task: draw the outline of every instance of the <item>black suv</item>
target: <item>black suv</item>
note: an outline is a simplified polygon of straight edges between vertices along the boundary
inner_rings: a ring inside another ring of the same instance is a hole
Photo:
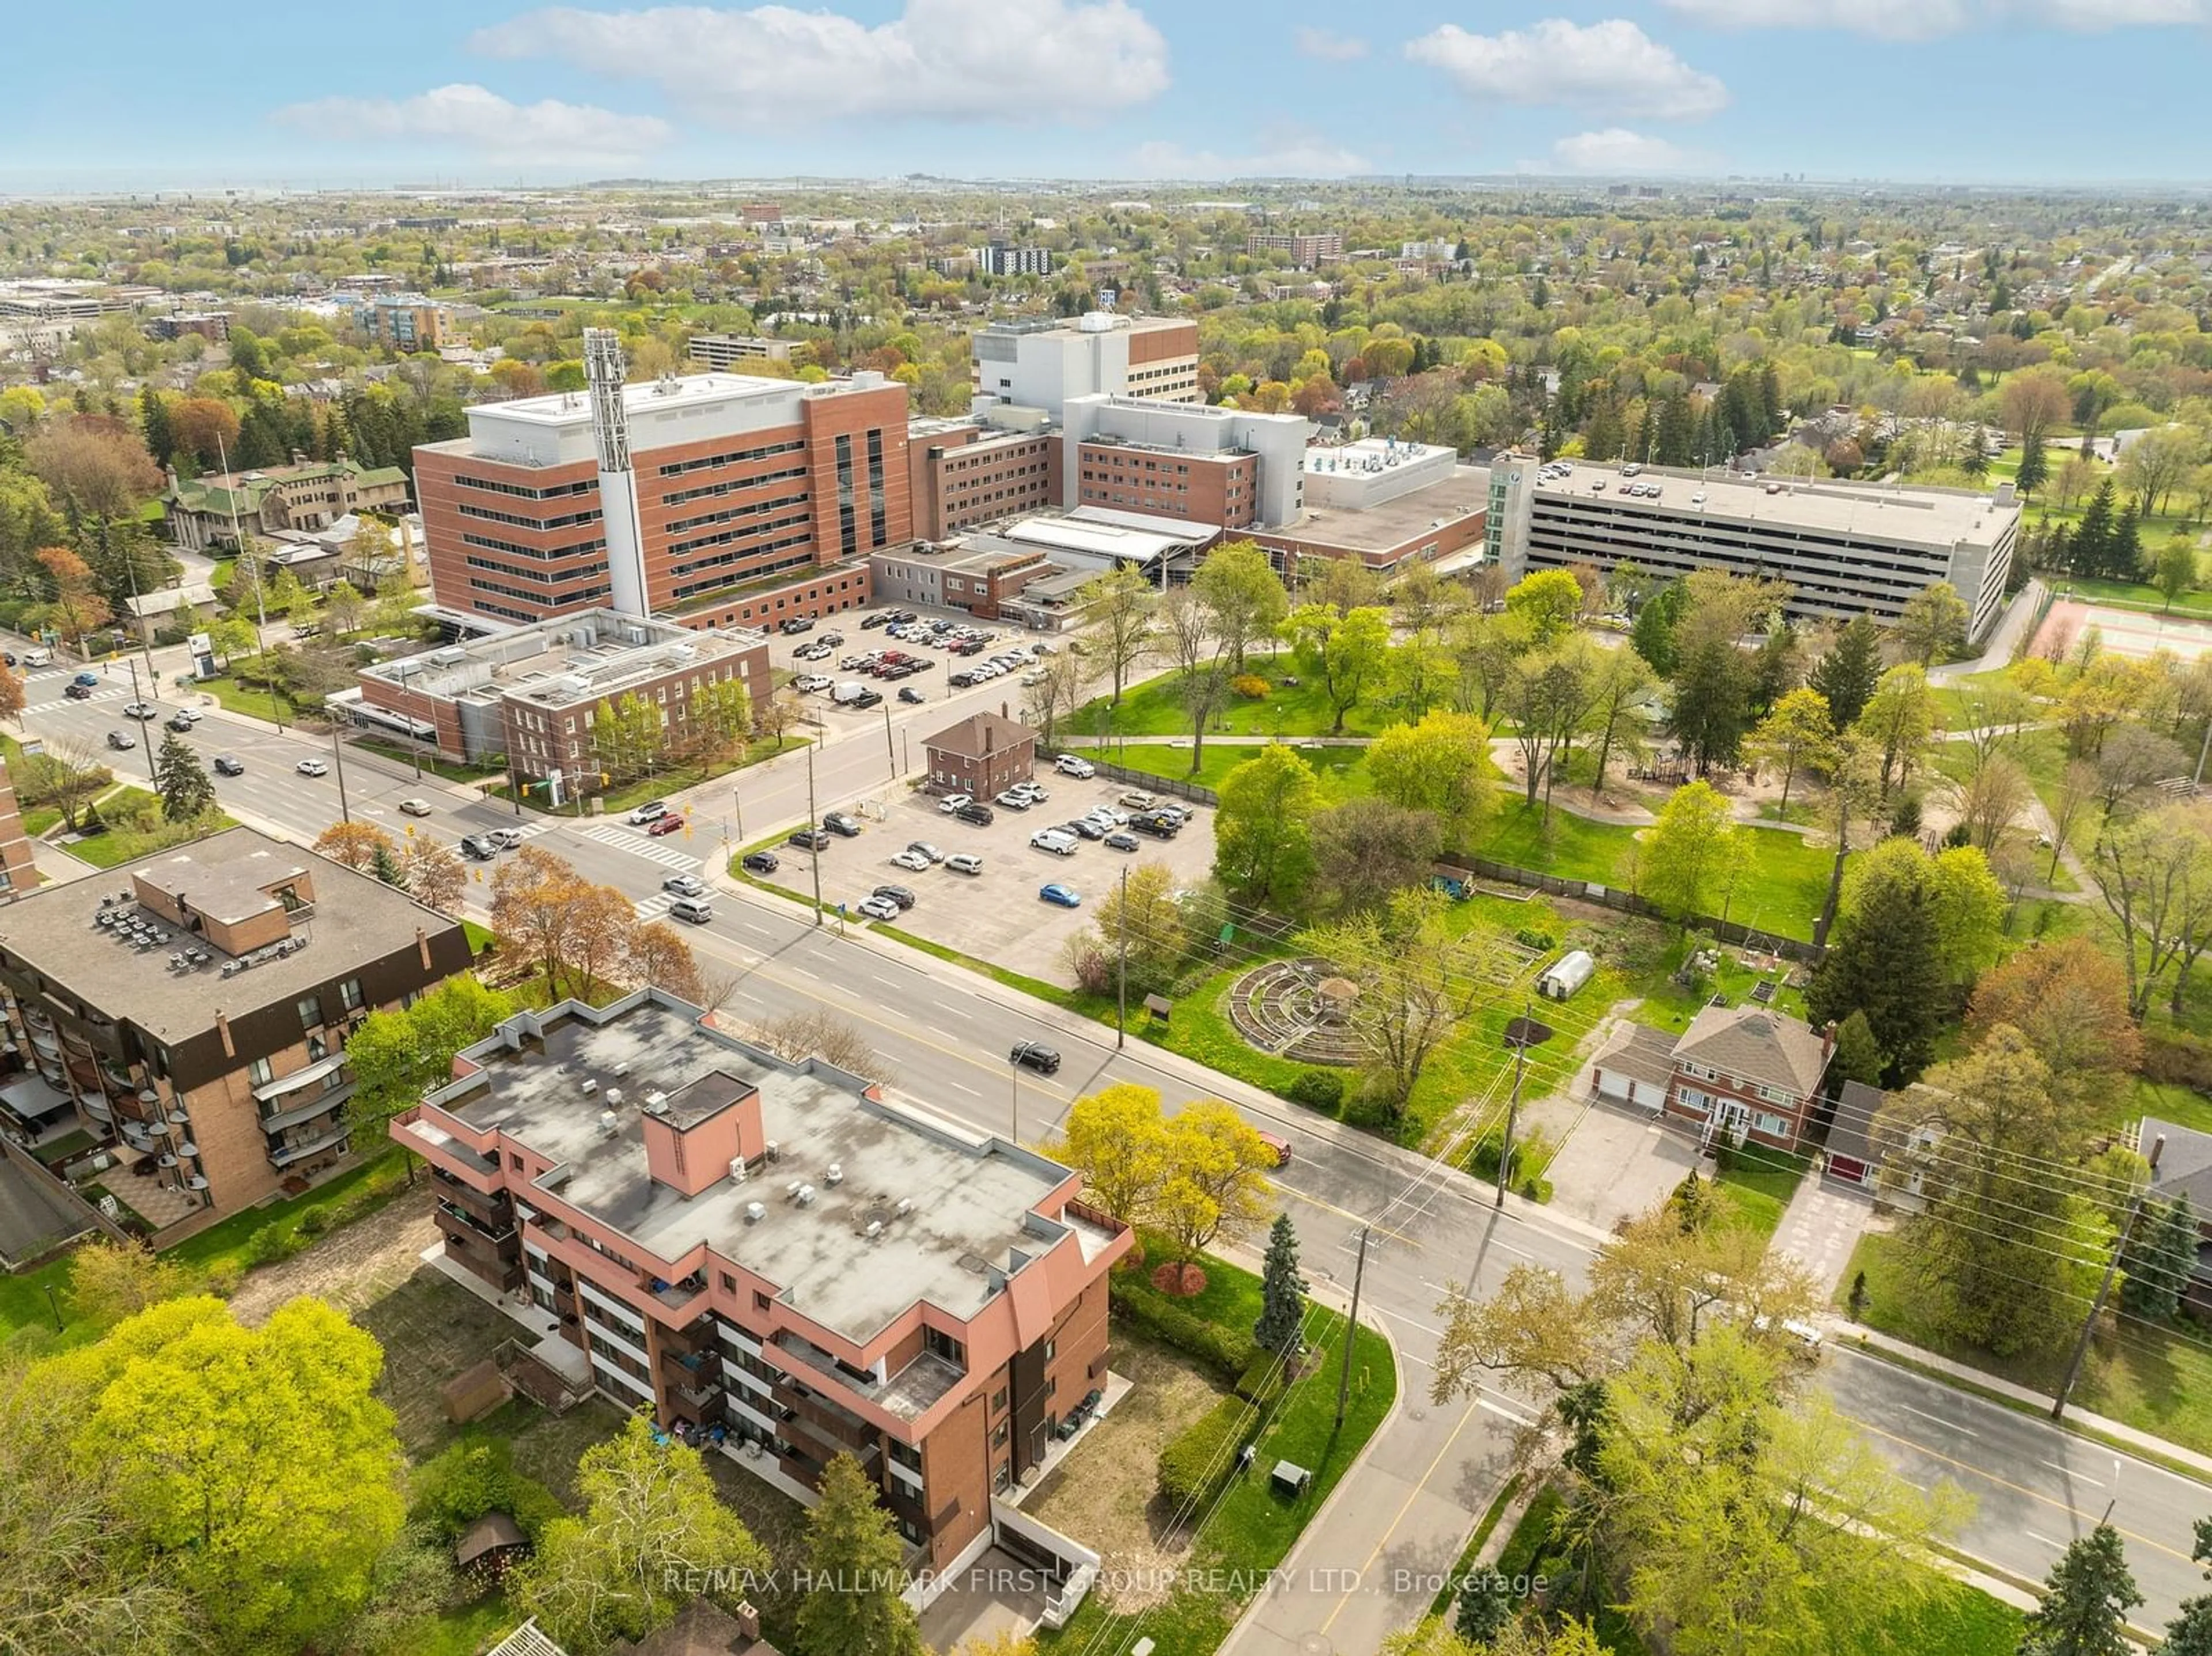
[[[893,883],[878,885],[871,894],[872,897],[882,899],[892,903],[902,911],[910,909],[916,902],[916,896],[913,890],[904,886]]]
[[[240,776],[245,773],[245,768],[241,761],[234,756],[228,754],[216,755],[213,761],[213,767],[217,774],[233,777]]]
[[[1057,1050],[1035,1041],[1024,1041],[1014,1046],[1010,1052],[1010,1063],[1047,1076],[1056,1074],[1061,1064],[1061,1057]]]
[[[765,875],[775,874],[780,866],[779,860],[772,852],[757,851],[747,854],[743,858],[741,866],[747,872]]]
[[[862,824],[854,817],[844,812],[832,812],[823,817],[822,826],[826,829],[842,837],[858,837],[862,832]]]
[[[981,827],[989,826],[995,818],[991,807],[972,801],[953,813],[956,820],[975,826]]]
[[[1128,826],[1135,830],[1162,840],[1172,839],[1179,830],[1181,823],[1170,816],[1155,813],[1143,813],[1133,816]]]
[[[787,844],[809,851],[820,851],[830,844],[830,836],[820,828],[803,828],[794,831],[787,836]]]

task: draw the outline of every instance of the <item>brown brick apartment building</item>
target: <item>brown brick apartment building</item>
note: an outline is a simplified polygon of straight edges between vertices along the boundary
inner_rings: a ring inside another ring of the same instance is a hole
[[[881,1087],[815,1059],[793,1064],[710,1026],[697,1009],[648,989],[598,1010],[574,1003],[513,1018],[456,1061],[456,1080],[393,1121],[392,1137],[428,1162],[448,1258],[500,1290],[526,1292],[587,1358],[600,1391],[690,1435],[749,1441],[784,1475],[811,1486],[833,1456],[850,1453],[876,1483],[921,1565],[946,1568],[993,1533],[993,1500],[1041,1461],[1060,1425],[1108,1380],[1108,1271],[1132,1245],[1127,1228],[1082,1205],[1078,1175],[1019,1146],[923,1118],[887,1100]]]
[[[700,627],[754,626],[854,608],[868,602],[867,554],[913,537],[906,386],[872,373],[817,384],[708,373],[624,388],[650,610]],[[511,623],[602,605],[608,598],[607,550],[587,399],[579,394],[557,394],[469,409],[469,436],[416,449],[416,480],[434,596],[447,608]]]
[[[982,711],[925,739],[927,792],[939,795],[962,794],[986,802],[1017,782],[1033,778],[1037,737],[1034,731],[999,713]]]
[[[973,420],[930,419],[910,422],[908,455],[915,537],[927,541],[943,540],[978,524],[1042,509],[1058,498],[1062,446],[1058,433],[1046,430],[997,431]]]
[[[1080,442],[1072,463],[1078,470],[1074,498],[1082,505],[1133,511],[1234,530],[1247,528],[1258,522],[1261,456],[1252,452],[1200,452],[1103,439]]]
[[[291,1177],[312,1177],[337,1165],[351,1149],[346,1037],[372,1010],[395,1007],[469,965],[470,950],[460,926],[392,888],[297,847],[238,827],[84,881],[54,885],[0,909],[0,999],[14,1052],[5,1061],[70,1098],[83,1125],[128,1167],[150,1156],[158,1185],[186,1198],[175,1206],[233,1211],[264,1198]]]

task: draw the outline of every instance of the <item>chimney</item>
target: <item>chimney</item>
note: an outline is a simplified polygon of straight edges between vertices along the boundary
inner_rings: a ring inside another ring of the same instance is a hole
[[[2147,1162],[2151,1172],[2155,1173],[2159,1166],[2166,1141],[2166,1135],[2160,1133],[2155,1137],[2148,1152]]]
[[[1824,1071],[1836,1043],[1838,1024],[1832,1019],[1822,1028],[1822,1046],[1821,1062]]]
[[[433,969],[433,961],[425,929],[419,925],[415,929],[420,964],[426,972]]]
[[[750,1641],[757,1641],[760,1637],[760,1621],[758,1611],[749,1601],[738,1606],[732,1617],[739,1629],[740,1636]]]
[[[234,1059],[237,1054],[229,1024],[225,1014],[219,1009],[215,1011],[216,1027],[226,1057]]]

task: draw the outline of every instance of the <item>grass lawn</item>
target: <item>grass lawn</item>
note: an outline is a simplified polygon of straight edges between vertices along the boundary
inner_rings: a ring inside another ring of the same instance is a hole
[[[1335,715],[1316,679],[1310,676],[1297,688],[1283,688],[1279,682],[1285,673],[1296,674],[1288,656],[1255,659],[1253,668],[1275,687],[1266,698],[1250,701],[1231,695],[1216,711],[1212,730],[1224,733],[1282,737],[1336,734],[1371,736],[1405,719],[1403,710],[1376,701],[1357,704],[1347,713],[1341,731],[1334,729]],[[1108,723],[1109,699],[1102,696],[1078,709],[1068,725],[1074,732],[1131,736],[1189,736],[1192,719],[1177,689],[1179,674],[1170,672],[1127,688]]]
[[[301,1196],[282,1198],[234,1214],[167,1251],[167,1257],[203,1271],[222,1265],[248,1266],[248,1247],[254,1232],[271,1224],[292,1231],[301,1212],[362,1192],[364,1200],[380,1205],[407,1188],[406,1171],[398,1148],[389,1145]]]
[[[806,737],[787,736],[778,740],[763,738],[750,744],[744,755],[726,763],[675,765],[599,795],[601,810],[607,813],[625,812],[645,802],[724,776],[808,744]],[[524,803],[530,809],[548,815],[542,792],[526,792]],[[559,811],[550,814],[575,815],[573,795]],[[504,789],[498,791],[501,798],[507,797]]]
[[[440,758],[433,747],[424,744],[410,748],[407,743],[379,737],[356,737],[350,738],[352,745],[405,764],[419,763],[423,771],[447,781],[466,784],[504,778],[507,774],[505,765],[472,766],[459,764]]]
[[[1717,1176],[1715,1191],[1735,1225],[1771,1238],[1809,1166],[1809,1158],[1749,1144],[1729,1151],[1727,1166]]]
[[[2191,591],[2175,598],[2169,610],[2165,597],[2155,586],[2143,583],[2129,583],[2072,576],[2052,577],[2063,599],[2068,597],[2085,602],[2212,621],[2212,592]],[[2147,549],[2154,545],[2151,531],[2146,527],[2143,538]],[[2163,519],[2157,522],[2181,525],[2182,519]],[[2162,546],[2166,537],[2160,533],[2155,543]]]
[[[288,695],[241,683],[231,675],[220,675],[196,682],[195,688],[216,697],[219,704],[227,710],[274,722],[280,718],[289,725],[298,723],[301,711]]]
[[[1255,1465],[1263,1469],[1283,1459],[1313,1471],[1307,1490],[1295,1500],[1283,1499],[1261,1473],[1235,1477],[1198,1527],[1178,1587],[1165,1602],[1134,1615],[1115,1615],[1094,1593],[1061,1630],[1039,1632],[1039,1647],[1048,1653],[1129,1648],[1139,1637],[1149,1639],[1158,1656],[1207,1656],[1224,1639],[1268,1569],[1276,1567],[1389,1410],[1396,1394],[1396,1376],[1389,1345],[1382,1337],[1364,1325],[1354,1331],[1348,1405],[1341,1429],[1333,1420],[1346,1321],[1335,1313],[1310,1305],[1305,1325],[1312,1351],[1310,1365],[1268,1411],[1255,1445]],[[1204,1294],[1178,1304],[1246,1338],[1260,1303],[1258,1278],[1211,1256],[1200,1256],[1208,1282]]]
[[[2100,1327],[2072,1398],[2075,1405],[2201,1453],[2212,1453],[2212,1341],[2183,1324],[2164,1328],[2107,1320]],[[1868,1326],[2016,1383],[2048,1392],[2057,1384],[2069,1352],[2057,1351],[2008,1359],[1956,1344],[1929,1330],[1916,1307],[1900,1242],[1893,1234],[1863,1236],[1839,1278],[1838,1304],[1844,1303],[1856,1273],[1866,1273],[1869,1296],[1863,1317]]]
[[[97,1142],[88,1132],[78,1130],[41,1143],[35,1148],[34,1156],[46,1167],[53,1168],[91,1149]]]
[[[1680,965],[1686,941],[1668,927],[1670,940],[1661,955],[1636,975],[1632,991],[1641,999],[1629,1015],[1633,1021],[1672,1032],[1682,1032],[1715,992],[1722,993],[1732,1005],[1745,1004],[1759,980],[1771,980],[1773,974],[1756,973],[1741,963],[1738,950],[1723,946],[1717,972],[1694,989],[1674,982],[1673,974]],[[1777,1010],[1798,1019],[1805,1017],[1802,990],[1785,986],[1779,989],[1771,1003]]]
[[[1191,776],[1189,744],[1134,743],[1116,747],[1109,754],[1113,762],[1178,781],[1192,781],[1218,792],[1230,770],[1255,756],[1260,750],[1254,746],[1211,743],[1203,751],[1198,775]],[[1340,745],[1304,745],[1296,749],[1317,773],[1334,800],[1340,801],[1371,793],[1364,747]]]

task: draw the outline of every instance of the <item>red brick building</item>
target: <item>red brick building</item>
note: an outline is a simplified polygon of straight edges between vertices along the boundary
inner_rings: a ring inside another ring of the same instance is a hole
[[[983,711],[925,739],[927,789],[939,795],[960,793],[986,801],[1019,781],[1030,779],[1034,774],[1036,732],[1000,714]]]
[[[1043,508],[1058,497],[1061,445],[1058,433],[1045,431],[995,431],[973,420],[939,419],[910,422],[908,451],[915,537],[933,541],[945,539],[975,525]]]
[[[869,602],[867,555],[913,537],[906,387],[872,373],[816,384],[709,373],[624,387],[649,610],[696,626],[758,626],[854,608]],[[416,476],[434,592],[441,606],[511,623],[604,604],[610,596],[607,551],[588,402],[581,394],[556,394],[469,409],[470,436],[417,448]]]
[[[1650,1109],[1696,1128],[1706,1143],[1719,1137],[1736,1144],[1747,1140],[1794,1151],[1810,1121],[1833,1044],[1833,1036],[1760,1006],[1705,1007],[1671,1045],[1663,1033],[1634,1025],[1594,1061],[1592,1087],[1598,1096]]]
[[[428,1162],[447,1258],[500,1291],[525,1291],[587,1360],[598,1389],[690,1439],[749,1446],[783,1476],[811,1487],[835,1455],[851,1454],[876,1483],[920,1564],[945,1570],[989,1543],[1000,1522],[993,1501],[1039,1464],[1072,1419],[1080,1422],[1108,1384],[1108,1271],[1133,1245],[1129,1230],[1080,1203],[1079,1175],[1020,1146],[928,1119],[884,1098],[883,1088],[814,1059],[793,1064],[711,1027],[696,1008],[648,989],[600,1010],[574,1003],[514,1017],[455,1062],[457,1079],[392,1123],[393,1139]]]

